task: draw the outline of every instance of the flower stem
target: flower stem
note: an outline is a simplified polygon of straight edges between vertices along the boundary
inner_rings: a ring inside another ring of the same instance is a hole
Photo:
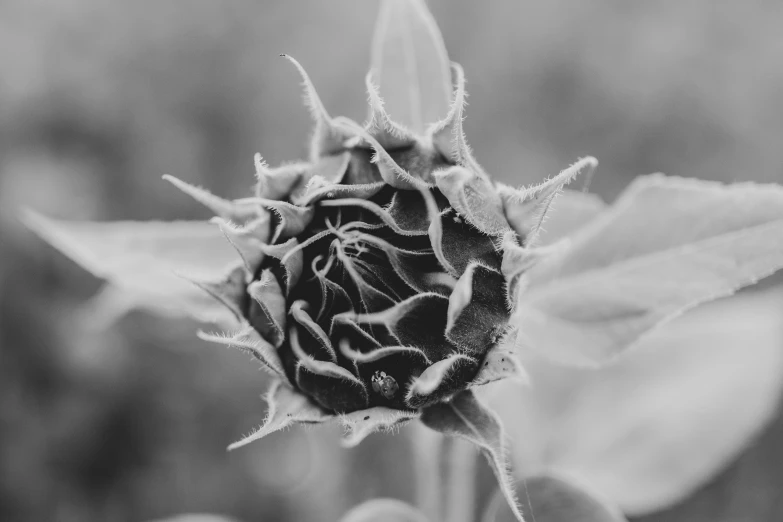
[[[441,478],[443,436],[416,422],[411,430],[411,436],[414,455],[414,467],[416,476],[415,501],[417,506],[428,519],[433,522],[441,522],[442,518],[443,486]]]
[[[472,522],[474,518],[476,496],[475,483],[477,456],[475,449],[466,441],[450,437],[449,444],[447,474],[445,481],[447,491],[445,520],[449,522]]]

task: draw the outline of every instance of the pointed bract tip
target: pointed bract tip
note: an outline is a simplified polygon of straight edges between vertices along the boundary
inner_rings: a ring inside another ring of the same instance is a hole
[[[422,134],[431,123],[441,120],[448,112],[452,92],[448,56],[443,38],[432,15],[423,0],[385,0],[381,5],[375,28],[371,55],[372,67],[379,73],[377,78],[380,91],[387,104],[387,111],[396,121],[417,134]]]

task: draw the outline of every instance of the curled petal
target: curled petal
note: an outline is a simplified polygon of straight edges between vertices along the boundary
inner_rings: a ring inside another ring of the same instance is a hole
[[[443,400],[449,396],[462,390],[466,381],[470,381],[478,369],[478,364],[476,360],[468,356],[456,353],[446,358],[437,362],[425,369],[423,373],[412,380],[405,398],[406,404],[413,408],[420,408]]]
[[[256,197],[272,200],[284,200],[288,198],[294,190],[305,183],[309,176],[311,165],[307,163],[300,162],[283,165],[271,170],[262,158],[257,152],[254,159],[257,179],[256,192]]]
[[[364,140],[370,144],[375,152],[375,156],[372,162],[377,163],[382,179],[388,184],[396,188],[408,190],[417,189],[426,189],[431,185],[426,180],[418,179],[407,172],[396,162],[376,139],[360,126],[350,120],[340,117],[335,120],[340,126],[348,131],[353,131]]]
[[[442,272],[436,258],[431,253],[404,250],[397,247],[388,242],[369,234],[357,234],[364,243],[374,245],[385,253],[397,275],[413,289],[419,292],[432,292],[447,295],[458,281],[450,275]]]
[[[340,183],[344,178],[351,160],[351,153],[347,151],[340,154],[319,157],[302,177],[301,182],[297,184],[296,188],[288,193],[288,199],[297,206],[306,207],[328,195],[330,190],[335,190],[331,187],[341,187]]]
[[[311,403],[307,397],[278,381],[273,384],[266,397],[269,407],[268,413],[263,425],[250,435],[230,445],[228,449],[233,450],[243,446],[296,423],[321,423],[332,419],[333,417]]]
[[[413,146],[402,149],[389,150],[388,154],[402,170],[407,171],[414,179],[423,180],[430,186],[434,183],[434,173],[451,166],[446,159],[429,144],[421,142],[416,142]]]
[[[301,249],[297,248],[300,244],[296,238],[292,238],[284,243],[272,245],[264,245],[262,248],[264,254],[280,260],[285,272],[286,290],[288,296],[299,280],[303,269],[304,255]]]
[[[297,386],[325,408],[339,412],[356,410],[365,408],[369,401],[368,392],[364,383],[349,371],[332,362],[316,360],[304,351],[299,343],[298,334],[295,327],[289,331],[291,348],[298,359],[295,378]]]
[[[466,96],[464,71],[459,64],[452,62],[451,67],[455,82],[454,92],[448,114],[443,120],[432,125],[428,132],[436,149],[447,158],[460,165],[466,165],[466,157],[470,155],[465,138],[463,127],[465,100]]]
[[[372,163],[372,159],[374,155],[373,151],[369,148],[365,148],[361,137],[357,136],[354,143],[350,146],[351,159],[345,176],[343,182],[350,185],[360,185],[381,182],[385,183],[376,164]]]
[[[285,339],[286,315],[286,304],[282,289],[271,270],[263,270],[259,279],[248,286],[247,291],[250,296],[255,302],[256,306],[250,308],[249,316],[252,324],[275,348],[279,348]]]
[[[445,336],[453,343],[469,354],[485,353],[488,348],[497,344],[502,336],[510,315],[506,307],[505,288],[505,280],[501,274],[478,263],[471,263],[459,280],[449,300],[448,319]]]
[[[442,219],[442,215],[432,194],[427,190],[421,192],[424,197],[430,223],[428,230],[428,234],[434,254],[446,272],[453,276],[458,277],[460,273],[446,256],[444,250],[444,232]]]
[[[330,207],[355,206],[371,211],[376,215],[391,229],[396,233],[402,235],[423,235],[427,233],[426,228],[425,231],[404,229],[397,222],[390,212],[373,202],[362,198],[346,198],[342,199],[334,199],[320,202],[321,206]]]
[[[509,225],[504,214],[502,201],[495,188],[488,178],[461,166],[456,166],[435,174],[436,185],[447,198],[456,211],[470,223],[483,233],[492,236],[499,236],[510,230]]]
[[[385,326],[401,345],[418,347],[424,352],[430,360],[437,361],[449,356],[454,352],[455,347],[444,338],[445,325],[448,300],[439,294],[429,293],[422,293],[407,299],[386,310],[370,314],[364,314],[346,313],[341,315],[360,324],[375,324]],[[339,320],[336,315],[335,321]]]
[[[453,209],[449,208],[438,214],[430,224],[429,233],[433,251],[445,269],[451,274],[458,277],[463,273],[471,262],[478,261],[494,270],[500,271],[502,259],[495,241],[492,237],[480,233],[471,225],[465,222]]]
[[[365,78],[365,82],[367,90],[370,107],[370,119],[367,125],[367,129],[371,134],[384,148],[393,149],[408,147],[416,142],[416,136],[406,128],[392,121],[384,108],[384,104],[378,91],[378,87],[373,83],[373,71],[369,71]]]
[[[529,384],[530,380],[514,350],[502,344],[490,350],[481,366],[480,370],[471,383],[471,386],[479,386],[504,379],[511,379],[516,380],[523,384]]]
[[[290,313],[299,325],[300,325],[309,333],[311,337],[315,339],[323,350],[326,351],[333,362],[337,363],[337,355],[328,336],[318,324],[311,318],[306,309],[309,305],[304,300],[298,300],[291,306]]]
[[[502,246],[503,254],[501,267],[501,271],[506,278],[510,280],[529,269],[535,264],[539,257],[536,253],[540,251],[532,248],[526,248],[519,245],[516,240],[513,233],[508,233],[504,236]]]
[[[346,447],[354,447],[370,434],[379,431],[390,431],[401,426],[409,421],[419,417],[420,412],[395,409],[384,407],[376,407],[368,409],[361,410],[339,416],[346,433],[341,443]]]
[[[320,271],[317,267],[317,263],[321,260],[321,256],[317,256],[312,263],[312,270],[317,281],[318,281],[321,295],[321,305],[316,316],[316,321],[322,323],[329,317],[352,309],[352,305],[351,300],[344,288],[330,280],[325,275],[329,268]],[[330,330],[330,336],[335,332]]]
[[[201,339],[210,342],[222,344],[239,349],[251,355],[263,363],[265,368],[271,371],[275,376],[285,378],[285,373],[283,369],[282,363],[276,349],[259,335],[255,328],[251,327],[246,327],[241,330],[233,334],[218,334],[199,331],[197,335]]]
[[[457,318],[470,303],[473,295],[473,271],[477,265],[470,265],[457,281],[449,297],[449,303],[446,328],[447,333],[452,329]]]
[[[408,234],[415,235],[427,235],[430,221],[430,217],[426,202],[421,192],[413,191],[396,191],[393,195],[391,200],[386,210],[398,227],[403,230]]]
[[[235,201],[227,200],[214,195],[205,189],[187,183],[173,176],[166,174],[162,178],[209,209],[217,215],[226,220],[237,221],[241,222],[249,219],[253,219],[258,214],[254,206]]]
[[[314,162],[310,173],[311,177],[318,177],[323,179],[332,184],[338,184],[342,182],[346,174],[351,159],[351,155],[350,151],[345,151],[340,153],[327,156],[321,156]]]
[[[331,327],[329,331],[331,337],[342,341],[346,341],[350,344],[358,346],[367,346],[373,349],[377,349],[382,347],[381,343],[370,333],[363,329],[351,316],[353,312],[349,313],[340,313],[335,315],[332,319]]]
[[[304,89],[304,99],[307,106],[315,123],[315,129],[312,141],[312,156],[317,157],[334,153],[343,149],[343,144],[350,136],[337,127],[327,112],[308,74],[298,61],[288,55],[282,54],[281,56],[287,59],[295,66],[301,77]]]
[[[280,238],[284,239],[293,237],[304,231],[311,221],[315,211],[314,207],[303,207],[282,201],[278,201],[261,198],[248,198],[247,201],[251,201],[268,208],[276,214],[278,221],[276,229],[272,237],[272,243],[277,242]]]
[[[360,272],[361,261],[347,255],[338,239],[335,239],[332,244],[338,260],[342,263],[342,265],[359,294],[361,303],[365,310],[374,311],[392,306],[394,299],[389,295],[377,287],[380,285],[368,283],[364,275],[373,275],[366,272]]]
[[[588,175],[596,168],[598,163],[594,157],[584,157],[551,179],[537,186],[518,191],[504,186],[499,187],[500,196],[503,202],[506,218],[525,246],[530,245],[537,237],[551,203],[564,186],[572,181],[583,169],[587,169]]]
[[[192,283],[212,297],[228,309],[239,322],[243,321],[242,304],[245,293],[245,283],[246,273],[243,266],[232,269],[225,277],[215,280],[201,279],[175,272],[175,274]]]
[[[270,226],[268,213],[264,213],[263,215],[241,226],[235,224],[220,217],[213,218],[211,222],[216,224],[227,239],[236,250],[242,259],[249,274],[253,275],[262,260],[264,255],[261,246],[269,240],[269,232]]]
[[[338,198],[350,198],[369,199],[386,186],[385,182],[372,183],[357,185],[348,185],[324,183],[310,186],[306,195],[301,201],[301,205],[312,205],[323,200]]]
[[[414,347],[396,346],[380,347],[367,352],[363,352],[352,349],[347,339],[343,339],[340,343],[340,349],[342,354],[347,358],[357,363],[362,364],[379,361],[384,358],[394,355],[406,355],[422,359],[428,366],[432,364],[423,351]]]

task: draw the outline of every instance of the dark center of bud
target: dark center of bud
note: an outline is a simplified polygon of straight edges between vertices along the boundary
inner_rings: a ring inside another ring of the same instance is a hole
[[[456,354],[466,354],[433,397],[441,399],[464,388],[475,375],[488,349],[496,342],[497,332],[504,327],[509,315],[505,307],[504,280],[500,272],[500,258],[492,239],[465,222],[436,188],[426,196],[438,208],[441,235],[436,253],[430,231],[431,219],[424,194],[414,190],[399,190],[387,185],[368,197],[325,198],[312,204],[313,214],[305,229],[293,240],[280,233],[276,244],[292,241],[284,255],[266,255],[255,278],[261,280],[265,273],[271,273],[283,291],[286,311],[284,332],[276,345],[289,381],[324,408],[335,412],[348,412],[374,406],[410,409],[421,407],[421,401],[406,397],[410,384],[429,367]],[[458,318],[450,317],[450,297],[466,269],[473,275],[472,296]],[[247,319],[262,335],[270,330],[270,312],[261,303],[248,299]],[[282,218],[277,216],[271,226],[277,231]]]

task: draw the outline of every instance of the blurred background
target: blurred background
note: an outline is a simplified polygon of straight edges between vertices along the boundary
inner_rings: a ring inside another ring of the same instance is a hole
[[[339,429],[292,430],[230,454],[224,448],[263,420],[266,377],[243,355],[204,344],[195,337],[195,324],[134,313],[106,331],[88,321],[84,305],[100,283],[18,225],[17,208],[28,206],[55,217],[79,219],[202,219],[210,216],[159,178],[166,172],[230,198],[245,195],[253,183],[253,153],[260,152],[271,165],[305,157],[310,123],[294,69],[277,54],[290,53],[307,68],[329,112],[363,120],[366,108],[363,81],[378,2],[363,0],[166,0],[126,2],[98,0],[2,0],[0,14],[0,521],[141,521],[186,512],[217,512],[248,521],[331,521],[355,503],[374,496],[413,497],[406,438],[375,436],[356,450],[336,450]],[[657,2],[534,0],[430,0],[452,58],[465,66],[470,96],[465,130],[480,162],[499,180],[519,186],[550,176],[587,153],[602,162],[590,188],[610,202],[636,175],[655,172],[727,181],[783,181],[783,66],[783,3],[770,0]],[[731,495],[723,477],[712,486]]]

